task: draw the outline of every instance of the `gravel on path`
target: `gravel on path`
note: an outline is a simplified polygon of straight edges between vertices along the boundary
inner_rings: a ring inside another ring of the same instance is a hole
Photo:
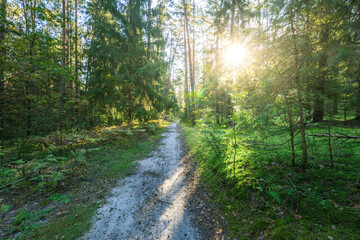
[[[194,221],[198,218],[189,203],[189,199],[196,189],[195,179],[188,176],[191,175],[193,164],[189,164],[186,159],[181,137],[181,130],[177,122],[173,122],[164,133],[157,149],[152,152],[152,156],[140,161],[138,166],[133,174],[120,180],[118,184],[106,199],[105,204],[99,208],[93,222],[92,228],[81,239],[97,240],[108,239],[122,239],[126,240],[137,239],[172,239],[176,240],[189,239],[193,240],[198,239],[210,239],[204,237],[203,230],[198,228]]]

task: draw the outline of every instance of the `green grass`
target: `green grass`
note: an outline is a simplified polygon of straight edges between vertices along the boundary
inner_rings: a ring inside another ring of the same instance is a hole
[[[125,176],[130,173],[136,165],[135,161],[140,159],[153,150],[155,144],[160,137],[160,135],[164,130],[164,126],[163,128],[156,130],[156,132],[149,136],[145,135],[137,136],[133,136],[132,142],[125,148],[120,147],[116,144],[104,145],[100,147],[96,151],[92,151],[87,157],[88,161],[92,164],[93,167],[91,176],[88,178],[96,177],[96,182],[89,181],[89,185],[97,184],[98,185],[105,180],[115,180]],[[76,239],[82,236],[91,226],[91,220],[98,206],[97,202],[89,201],[79,205],[77,205],[70,208],[65,216],[57,218],[41,228],[34,239]],[[97,198],[103,198],[104,194],[99,194]]]
[[[77,205],[72,207],[68,209],[68,213],[63,216],[56,218],[56,220],[50,222],[38,230],[35,237],[34,235],[34,239],[42,239],[46,240],[53,239],[76,239],[82,236],[85,231],[91,227],[91,220],[95,213],[99,203],[93,202],[89,202],[82,205]]]
[[[142,130],[137,125],[125,128],[125,130],[117,128],[109,128],[96,133],[88,134],[84,143],[73,146],[68,151],[64,151],[64,155],[71,154],[71,151],[77,153],[73,156],[79,161],[74,171],[77,175],[63,179],[66,189],[50,188],[37,188],[23,189],[23,185],[15,185],[19,195],[12,200],[18,204],[16,205],[24,206],[17,214],[14,219],[18,219],[17,221],[13,221],[11,229],[8,233],[7,237],[11,239],[14,233],[21,232],[15,239],[76,239],[82,236],[91,226],[91,220],[95,213],[98,206],[98,202],[103,199],[114,184],[121,178],[130,174],[136,165],[138,160],[144,157],[152,151],[160,138],[168,123],[162,122],[161,124],[154,122],[149,131]],[[41,207],[39,210],[27,210],[27,201],[24,195],[30,195],[37,192],[43,192],[43,197],[38,200]],[[49,204],[54,204],[60,206],[56,211],[50,209],[45,217],[42,209],[48,209]],[[8,198],[7,205],[1,202],[2,206],[8,206],[15,205]],[[41,221],[46,219],[46,223],[41,225]],[[36,155],[41,155],[41,152]]]
[[[298,135],[295,140],[296,144],[296,165],[291,167],[291,153],[289,144],[284,144],[289,138],[285,132],[274,132],[271,128],[258,134],[254,131],[245,131],[241,129],[236,133],[237,145],[234,141],[233,129],[224,127],[208,126],[193,128],[184,125],[185,136],[192,152],[199,163],[203,179],[217,197],[215,201],[219,203],[229,226],[229,238],[248,239],[266,238],[271,239],[327,239],[329,235],[335,239],[360,239],[360,213],[357,207],[360,203],[360,160],[360,146],[352,141],[341,142],[332,140],[334,159],[334,169],[330,168],[328,148],[328,139],[316,138],[308,135],[316,133],[326,134],[328,130],[327,123],[309,126],[307,131],[309,158],[307,173],[300,172],[301,157],[300,140]],[[337,126],[331,128],[331,131],[354,135],[358,134],[359,129]]]

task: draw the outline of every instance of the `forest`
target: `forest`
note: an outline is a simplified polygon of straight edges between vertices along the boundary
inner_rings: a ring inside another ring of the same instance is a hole
[[[91,220],[111,188],[121,179],[133,174],[138,165],[137,161],[144,158],[159,146],[164,133],[171,122],[180,122],[181,138],[207,194],[212,196],[208,203],[220,211],[212,219],[222,219],[217,231],[225,239],[359,239],[360,233],[360,2],[355,0],[80,0],[1,0],[0,11],[0,239],[79,239],[91,228]]]

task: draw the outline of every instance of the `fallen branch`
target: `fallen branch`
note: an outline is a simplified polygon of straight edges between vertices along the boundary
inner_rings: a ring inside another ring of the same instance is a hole
[[[309,136],[318,137],[330,137],[339,138],[354,139],[360,139],[360,136],[356,136],[342,135],[338,135],[322,134],[312,134]]]
[[[0,189],[4,188],[18,182],[23,180],[26,178],[22,178],[17,180],[2,186],[0,186]]]

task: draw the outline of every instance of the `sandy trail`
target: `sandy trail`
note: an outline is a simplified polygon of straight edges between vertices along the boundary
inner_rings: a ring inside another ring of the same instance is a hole
[[[177,122],[171,124],[163,135],[163,139],[161,140],[157,149],[153,151],[152,156],[139,162],[139,165],[133,174],[119,181],[118,185],[113,189],[107,198],[105,204],[99,208],[93,222],[92,228],[82,239],[100,240],[105,239],[144,239],[148,240],[153,239],[202,239],[202,236],[192,221],[194,217],[188,207],[188,201],[192,191],[187,185],[189,181],[187,175],[189,167],[182,158],[184,154],[180,137],[180,128]]]

